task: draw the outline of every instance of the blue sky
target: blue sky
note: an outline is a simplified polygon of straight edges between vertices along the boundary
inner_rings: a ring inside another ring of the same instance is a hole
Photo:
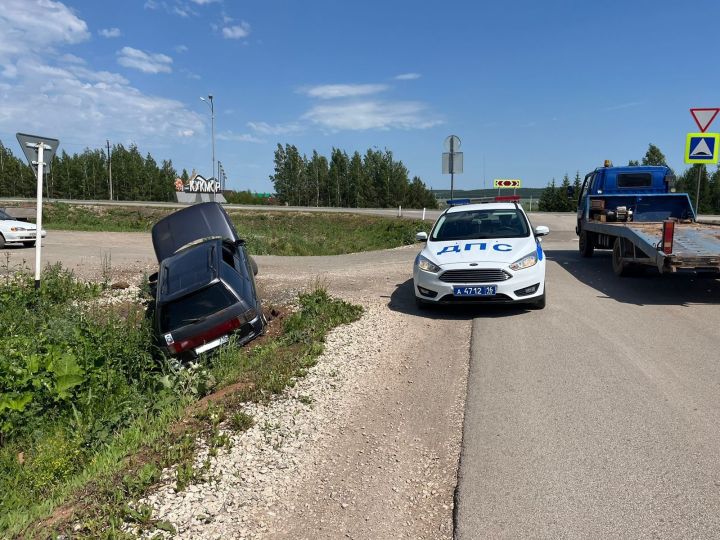
[[[456,177],[456,188],[476,189],[494,178],[521,178],[525,186],[543,187],[552,178],[591,170],[607,158],[620,165],[643,156],[650,141],[660,147],[678,173],[682,171],[685,133],[697,130],[688,108],[720,106],[717,33],[720,1],[701,0],[691,4],[673,1],[573,1],[567,0],[498,2],[344,1],[127,0],[113,2],[92,0],[3,0],[0,15],[0,139],[19,156],[15,133],[20,131],[60,138],[62,150],[72,153],[114,142],[138,144],[140,151],[211,176],[210,110],[198,97],[213,94],[215,100],[216,154],[229,176],[229,188],[269,191],[275,144],[294,144],[308,156],[315,149],[327,155],[333,146],[363,153],[368,147],[388,148],[432,188],[449,188],[449,177],[440,173],[443,139],[452,132],[463,140],[465,173]]]

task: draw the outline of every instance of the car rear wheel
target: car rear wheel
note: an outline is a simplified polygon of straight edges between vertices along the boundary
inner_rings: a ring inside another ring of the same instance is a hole
[[[252,256],[249,256],[249,258],[252,270],[254,275],[256,276],[258,273],[258,266],[255,260]]]
[[[619,237],[614,240],[612,255],[612,266],[615,274],[620,277],[626,277],[632,274],[632,265],[625,260],[623,255],[624,251],[623,240]]]

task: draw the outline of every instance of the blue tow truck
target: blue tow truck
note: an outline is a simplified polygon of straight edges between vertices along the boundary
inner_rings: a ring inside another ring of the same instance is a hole
[[[579,250],[582,257],[591,257],[595,249],[611,249],[613,270],[617,276],[635,275],[647,267],[656,267],[661,273],[692,272],[720,276],[720,225],[698,222],[696,214],[688,195],[674,192],[675,177],[670,168],[663,166],[637,166],[615,167],[608,163],[586,175],[579,195],[576,232],[579,237]]]

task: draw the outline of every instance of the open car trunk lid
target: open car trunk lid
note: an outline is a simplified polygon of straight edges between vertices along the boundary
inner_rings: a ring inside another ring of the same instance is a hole
[[[176,253],[178,249],[192,242],[209,237],[222,237],[235,243],[239,238],[226,212],[218,203],[209,202],[190,206],[167,216],[154,225],[152,229],[152,237],[153,245],[158,262],[160,262]]]

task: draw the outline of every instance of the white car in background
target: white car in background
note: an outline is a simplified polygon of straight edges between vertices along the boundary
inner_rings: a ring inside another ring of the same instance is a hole
[[[32,223],[17,220],[0,209],[0,249],[4,247],[8,243],[21,243],[26,247],[31,247],[35,246],[36,240],[36,225]],[[42,239],[46,236],[46,231],[42,229],[41,234]]]
[[[427,243],[415,259],[413,277],[416,302],[420,308],[433,304],[455,304],[476,303],[481,304],[516,303],[539,309],[544,308],[546,303],[545,276],[545,257],[541,245],[541,237],[550,233],[548,227],[540,226],[533,229],[522,207],[514,203],[482,203],[451,207],[441,215],[434,225],[429,236],[425,232],[417,233],[416,239]]]

